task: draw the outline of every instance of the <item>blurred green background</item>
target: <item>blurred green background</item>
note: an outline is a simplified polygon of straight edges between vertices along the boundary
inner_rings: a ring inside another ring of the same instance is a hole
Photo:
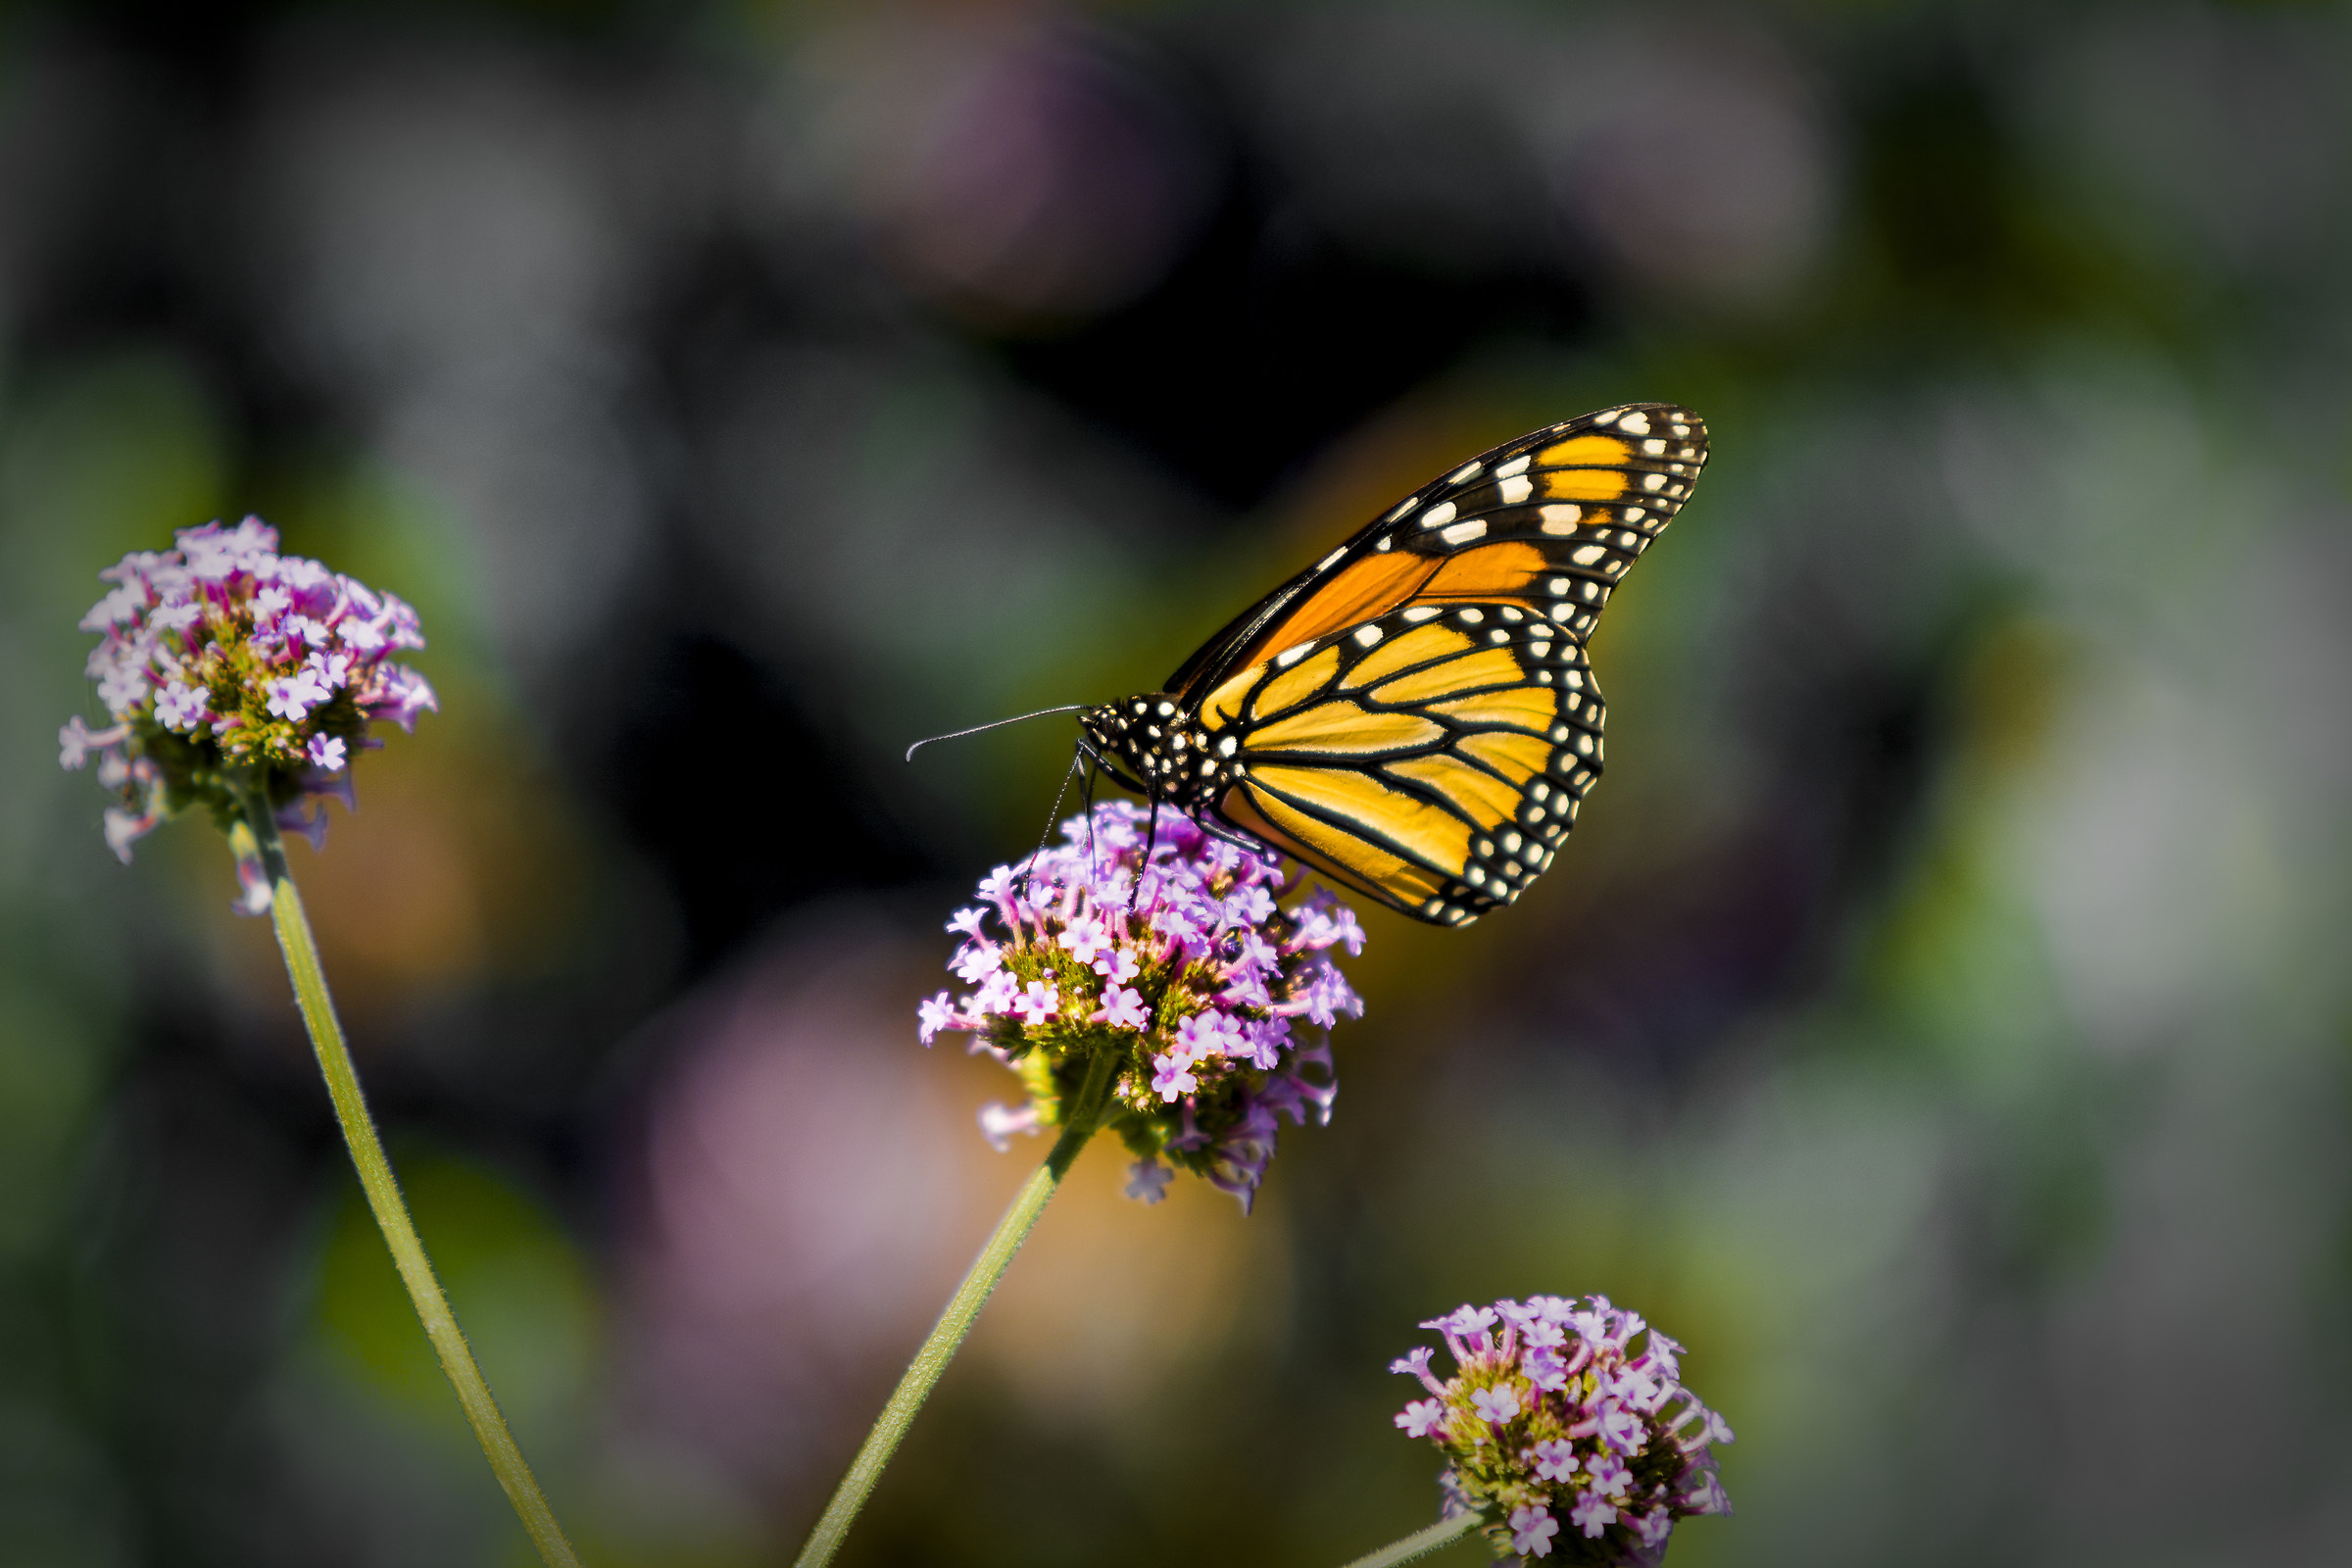
[[[1435,1517],[1434,1455],[1390,1427],[1414,1322],[1471,1298],[1604,1291],[1686,1342],[1690,1381],[1740,1432],[1723,1467],[1739,1514],[1678,1533],[1677,1564],[2338,1563],[2352,1559],[2352,1009],[2345,794],[2352,783],[2352,17],[2338,5],[2183,3],[567,5],[0,7],[0,1561],[17,1568],[526,1561],[362,1208],[264,926],[232,917],[227,856],[199,823],[109,857],[91,780],[57,769],[56,727],[93,706],[74,623],[119,553],[243,513],[423,611],[443,711],[368,760],[323,855],[295,854],[377,1113],[487,1372],[591,1564],[782,1563],[1035,1147],[994,1155],[972,1122],[1007,1076],[912,1034],[972,880],[1034,842],[1068,738],[1046,721],[897,760],[908,739],[1028,708],[1147,690],[1235,610],[1415,485],[1518,430],[1620,400],[1679,399],[1706,415],[1717,456],[1692,504],[1620,593],[1593,650],[1611,707],[1610,767],[1560,865],[1522,905],[1462,934],[1372,917],[1333,1126],[1289,1135],[1254,1217],[1198,1185],[1145,1210],[1097,1150],[1047,1219],[854,1538],[857,1564],[1338,1563]]]

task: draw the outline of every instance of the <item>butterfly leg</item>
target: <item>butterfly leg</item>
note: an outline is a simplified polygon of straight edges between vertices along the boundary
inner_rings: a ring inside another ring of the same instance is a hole
[[[1135,911],[1140,895],[1145,873],[1149,871],[1156,845],[1156,823],[1159,802],[1155,791],[1151,797],[1151,804],[1146,850],[1138,870],[1135,886],[1131,891],[1129,914]]]
[[[1050,839],[1072,776],[1079,772],[1079,759],[1074,756],[1069,768],[1065,772],[1037,847],[1023,862],[1021,886],[1024,898],[1028,890],[1028,880],[1036,862]]]
[[[1256,857],[1278,860],[1282,858],[1279,852],[1254,839],[1238,833],[1205,816],[1196,816],[1192,820],[1208,835]]]
[[[1095,876],[1098,863],[1094,813],[1094,799],[1099,770],[1093,753],[1081,742],[1078,753],[1086,763],[1082,788],[1083,814],[1087,824],[1089,881]]]

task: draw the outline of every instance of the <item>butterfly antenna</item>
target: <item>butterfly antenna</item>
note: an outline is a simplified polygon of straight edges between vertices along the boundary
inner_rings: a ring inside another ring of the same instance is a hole
[[[1088,705],[1066,705],[1001,719],[959,730],[919,740],[908,747],[905,759],[910,762],[914,754],[922,746],[941,741],[965,737],[999,727],[1028,720],[1037,717],[1083,710]]]

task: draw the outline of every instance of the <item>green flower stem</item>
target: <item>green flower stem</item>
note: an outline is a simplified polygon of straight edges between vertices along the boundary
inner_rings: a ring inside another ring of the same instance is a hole
[[[1412,1561],[1434,1552],[1477,1529],[1486,1521],[1477,1513],[1464,1513],[1443,1519],[1438,1523],[1347,1564],[1345,1568],[1388,1568]]]
[[[268,807],[247,790],[245,818],[230,827],[231,849],[244,862],[259,861],[270,884],[272,917],[293,988],[361,1183],[416,1312],[496,1476],[549,1568],[579,1568],[579,1561],[514,1442],[437,1280],[411,1218],[369,1114],[334,1010],[314,938],[286,862],[274,820]]]
[[[993,1291],[1078,1154],[1098,1127],[1119,1060],[1114,1051],[1098,1050],[1079,1092],[1069,1102],[1061,1134],[1045,1161],[1019,1190],[898,1386],[796,1560],[795,1568],[821,1568],[833,1558],[913,1419],[962,1343]]]

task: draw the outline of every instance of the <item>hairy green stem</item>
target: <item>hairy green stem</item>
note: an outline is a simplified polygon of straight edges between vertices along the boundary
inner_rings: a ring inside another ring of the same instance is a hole
[[[337,1019],[315,941],[287,864],[272,813],[256,790],[245,792],[246,817],[230,827],[231,848],[241,860],[260,865],[270,887],[270,910],[293,988],[364,1191],[416,1312],[496,1476],[548,1568],[579,1568],[579,1561],[514,1442],[444,1295],[414,1225],[374,1127]]]
[[[996,1286],[1078,1154],[1098,1127],[1118,1064],[1116,1054],[1107,1049],[1097,1051],[1079,1093],[1069,1102],[1061,1134],[1043,1164],[1019,1190],[903,1377],[796,1560],[795,1568],[820,1568],[831,1561],[914,1418],[962,1343]]]
[[[1347,1564],[1345,1568],[1389,1568],[1414,1560],[1434,1552],[1466,1535],[1484,1523],[1483,1517],[1473,1512],[1444,1518],[1438,1523]]]

